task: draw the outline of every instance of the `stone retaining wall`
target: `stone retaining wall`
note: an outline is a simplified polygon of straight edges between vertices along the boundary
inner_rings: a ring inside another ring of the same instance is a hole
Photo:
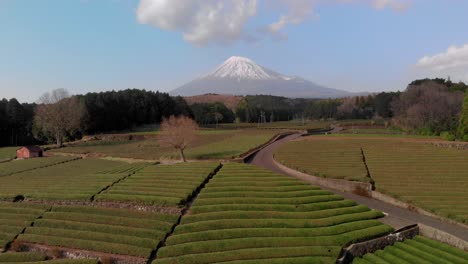
[[[358,243],[352,244],[346,248],[342,249],[340,256],[336,263],[339,264],[343,264],[352,263],[353,259],[357,257],[360,257],[368,253],[372,253],[376,251],[392,245],[397,242],[412,238],[419,234],[419,229],[418,225],[412,225],[396,231],[388,235],[370,240]]]
[[[49,257],[57,258],[62,259],[97,259],[101,261],[110,261],[115,264],[147,264],[147,259],[145,258],[129,256],[118,255],[92,251],[67,248],[43,245],[30,243],[22,243],[22,247],[28,251],[35,252],[39,252],[44,254]]]

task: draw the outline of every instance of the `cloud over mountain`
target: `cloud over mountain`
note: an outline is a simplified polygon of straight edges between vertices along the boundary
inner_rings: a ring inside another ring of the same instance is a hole
[[[209,0],[141,0],[137,10],[137,18],[140,23],[147,24],[166,30],[182,32],[183,36],[186,41],[199,45],[203,45],[210,42],[221,43],[229,43],[245,37],[244,27],[248,19],[256,14],[257,4],[256,0],[217,1]]]
[[[247,27],[250,20],[261,12],[267,12],[272,10],[257,10],[262,0],[140,0],[136,13],[138,22],[144,24],[148,24],[160,29],[182,33],[183,39],[200,47],[211,43],[220,44],[231,44],[239,40],[250,41],[263,38],[268,35],[285,40],[287,36],[284,30],[287,26],[300,24],[314,17],[318,17],[315,11],[316,6],[333,3],[350,4],[367,4],[378,10],[388,8],[399,11],[408,8],[412,0],[263,0],[266,3],[279,5],[281,10],[278,20],[266,25],[255,25],[256,30],[252,30],[252,27]]]

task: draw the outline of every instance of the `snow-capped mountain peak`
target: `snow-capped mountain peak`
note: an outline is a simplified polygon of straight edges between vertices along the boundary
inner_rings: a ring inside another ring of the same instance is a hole
[[[226,79],[249,80],[272,80],[283,79],[285,80],[291,77],[284,76],[272,71],[265,68],[255,63],[255,62],[248,58],[236,56],[232,56],[219,66],[211,73],[202,78],[217,79]]]
[[[172,91],[171,94],[176,95],[188,96],[206,94],[256,95],[269,95],[282,96],[294,98],[332,98],[349,96],[350,92],[324,87],[297,76],[289,76],[281,74],[259,65],[250,59],[244,57],[234,56],[228,59],[220,65],[212,72],[196,79]]]

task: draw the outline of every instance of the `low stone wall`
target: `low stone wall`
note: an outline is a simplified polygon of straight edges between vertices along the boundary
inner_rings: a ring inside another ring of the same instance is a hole
[[[35,252],[39,252],[44,254],[49,257],[63,259],[97,259],[103,262],[117,264],[146,264],[147,260],[146,258],[109,254],[104,253],[85,250],[80,250],[68,248],[60,247],[49,246],[37,244],[27,243],[23,243],[22,246],[27,251]]]
[[[420,235],[433,239],[452,246],[456,247],[465,251],[468,251],[468,242],[462,239],[455,236],[434,228],[423,224],[419,224],[420,231]]]
[[[338,179],[325,178],[311,175],[301,172],[297,171],[286,166],[275,160],[273,156],[273,160],[276,166],[277,166],[288,174],[307,182],[314,184],[341,191],[345,192],[358,193],[365,196],[369,196],[372,189],[371,183],[356,182]]]
[[[412,225],[394,232],[386,236],[381,237],[366,241],[358,243],[352,244],[346,248],[342,249],[340,256],[336,263],[339,264],[345,264],[352,263],[353,259],[357,257],[360,257],[368,253],[372,253],[376,251],[392,245],[397,242],[412,238],[419,234],[419,229],[418,225]]]
[[[371,193],[371,197],[374,199],[385,202],[386,203],[391,204],[398,207],[402,208],[409,209],[413,210],[413,208],[408,204],[391,196],[381,193],[377,191],[372,191]]]

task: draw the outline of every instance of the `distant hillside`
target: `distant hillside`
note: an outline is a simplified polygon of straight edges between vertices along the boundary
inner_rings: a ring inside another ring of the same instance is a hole
[[[227,107],[232,110],[236,109],[237,105],[242,101],[243,97],[241,96],[228,95],[210,94],[203,94],[205,95],[200,95],[184,97],[188,105],[192,105],[198,103],[212,103],[219,102],[223,103]]]

